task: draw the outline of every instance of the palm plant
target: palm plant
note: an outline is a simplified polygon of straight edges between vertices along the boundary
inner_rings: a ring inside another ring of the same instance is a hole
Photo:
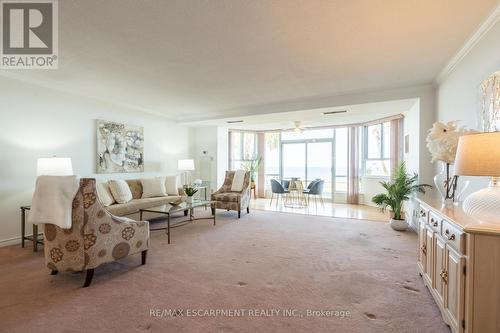
[[[250,180],[255,183],[255,179],[261,164],[262,158],[261,156],[260,156],[256,158],[243,164],[243,167],[245,170],[250,172]]]
[[[389,181],[381,181],[380,183],[388,192],[375,195],[372,199],[372,202],[379,206],[384,213],[388,209],[392,212],[394,216],[393,218],[397,220],[403,220],[402,215],[403,203],[409,199],[411,194],[418,192],[421,193],[425,193],[426,188],[432,188],[432,186],[427,184],[418,184],[418,176],[417,172],[412,175],[408,174],[407,171],[405,162],[403,161],[397,166],[393,179]]]

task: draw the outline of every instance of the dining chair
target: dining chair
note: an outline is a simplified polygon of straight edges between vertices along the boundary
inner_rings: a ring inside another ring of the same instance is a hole
[[[272,194],[270,203],[270,207],[272,205],[272,201],[274,197],[274,193],[275,194],[277,195],[276,202],[276,206],[278,206],[280,196],[281,197],[283,202],[283,194],[286,196],[289,192],[289,190],[284,188],[282,184],[280,184],[277,180],[273,179],[271,179],[271,186]]]
[[[324,180],[319,180],[311,182],[310,187],[309,189],[304,190],[304,194],[306,194],[308,198],[308,203],[310,202],[310,198],[311,194],[314,198],[316,208],[317,207],[317,203],[318,197],[323,207],[324,206],[324,202],[322,196],[323,191],[324,187]]]

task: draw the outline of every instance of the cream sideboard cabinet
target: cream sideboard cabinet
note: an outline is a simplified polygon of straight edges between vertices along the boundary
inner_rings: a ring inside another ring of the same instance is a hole
[[[441,311],[444,320],[454,333],[500,333],[500,219],[498,225],[484,223],[465,215],[460,207],[444,208],[424,198],[418,198],[414,206],[418,217],[417,229],[418,241],[417,269]]]

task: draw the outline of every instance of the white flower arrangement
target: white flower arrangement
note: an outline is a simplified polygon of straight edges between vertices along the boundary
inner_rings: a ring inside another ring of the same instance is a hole
[[[457,125],[458,121],[451,121],[446,123],[442,122],[436,122],[430,130],[426,140],[428,148],[432,156],[431,162],[442,161],[448,164],[454,164],[459,137],[465,134],[469,134],[476,131],[466,129]]]

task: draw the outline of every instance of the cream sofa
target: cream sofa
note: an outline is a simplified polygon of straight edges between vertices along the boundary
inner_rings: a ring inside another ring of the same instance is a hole
[[[129,186],[132,194],[133,199],[126,203],[121,204],[119,203],[115,203],[111,205],[106,207],[107,211],[112,214],[116,216],[126,216],[130,218],[134,219],[134,217],[138,218],[140,209],[144,209],[162,205],[170,202],[180,198],[183,193],[183,188],[178,188],[178,196],[170,195],[161,197],[145,198],[143,200],[142,195],[143,191],[142,186],[141,179],[128,179],[130,180],[125,180]],[[149,218],[153,216],[147,216]]]

